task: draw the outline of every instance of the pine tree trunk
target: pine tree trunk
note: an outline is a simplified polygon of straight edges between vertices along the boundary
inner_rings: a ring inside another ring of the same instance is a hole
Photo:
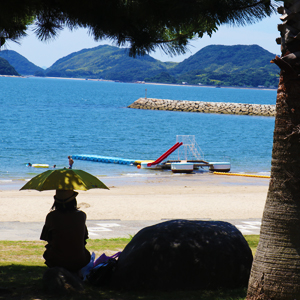
[[[279,27],[281,34],[282,58],[277,57],[274,61],[281,69],[279,85],[277,95],[275,127],[273,143],[271,176],[267,198],[263,216],[260,239],[251,272],[248,289],[247,300],[262,299],[286,300],[300,299],[300,77],[299,60],[300,43],[295,37],[295,28],[291,31],[289,26],[294,21],[300,19],[297,13],[291,16],[291,10],[296,10],[298,5],[300,10],[300,1],[290,1],[288,11],[285,7],[278,10],[283,16],[284,26]]]

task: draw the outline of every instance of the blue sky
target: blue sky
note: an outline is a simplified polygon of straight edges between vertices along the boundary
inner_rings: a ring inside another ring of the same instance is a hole
[[[172,57],[166,55],[160,50],[149,54],[153,57],[162,61],[169,61],[180,62],[197,52],[205,46],[214,44],[223,45],[238,45],[236,44],[249,45],[256,44],[273,53],[279,55],[281,46],[276,44],[275,39],[281,35],[277,30],[277,24],[281,24],[280,15],[274,15],[255,24],[242,27],[234,27],[225,25],[220,27],[219,29],[211,38],[207,35],[200,39],[195,40],[190,43],[189,51],[184,55]],[[113,44],[108,41],[95,42],[92,37],[88,35],[87,31],[83,29],[76,30],[72,32],[67,29],[60,33],[59,37],[54,40],[46,42],[42,42],[37,39],[33,32],[28,31],[29,35],[20,41],[20,45],[10,42],[6,45],[6,50],[14,50],[25,57],[30,61],[40,67],[49,67],[59,59],[72,53],[85,48],[91,48],[105,44]]]

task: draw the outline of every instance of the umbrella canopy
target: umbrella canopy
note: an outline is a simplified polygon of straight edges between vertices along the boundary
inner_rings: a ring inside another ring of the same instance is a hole
[[[56,170],[49,170],[38,175],[33,178],[23,186],[20,190],[32,189],[40,191],[47,190],[87,190],[97,188],[110,189],[96,177],[86,172],[81,170],[71,169],[58,169]]]

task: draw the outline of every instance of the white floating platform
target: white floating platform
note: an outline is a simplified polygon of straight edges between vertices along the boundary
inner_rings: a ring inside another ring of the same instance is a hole
[[[231,167],[231,163],[229,162],[209,162],[209,170],[211,171],[228,172],[230,171]]]
[[[172,172],[177,173],[189,173],[193,172],[194,169],[198,169],[200,167],[207,167],[210,171],[225,172],[229,172],[231,168],[231,163],[229,162],[198,162],[194,161],[194,162],[190,161],[186,162],[187,161],[180,161],[161,163],[154,165],[148,166],[148,163],[154,161],[142,161],[140,165],[142,169],[160,170],[163,169],[171,169]]]
[[[189,173],[193,172],[194,168],[194,164],[193,163],[183,162],[178,162],[174,163],[171,163],[171,169],[173,173]]]

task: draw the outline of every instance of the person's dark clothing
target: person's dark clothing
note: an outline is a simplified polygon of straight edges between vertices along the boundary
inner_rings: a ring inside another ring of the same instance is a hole
[[[90,253],[85,247],[86,243],[86,239],[88,239],[88,233],[86,225],[86,214],[79,210],[66,212],[62,212],[58,210],[54,210],[47,215],[45,224],[42,231],[40,239],[47,241],[46,250],[43,255],[45,263],[48,267],[62,267],[72,272],[76,272],[89,263],[90,259]]]

